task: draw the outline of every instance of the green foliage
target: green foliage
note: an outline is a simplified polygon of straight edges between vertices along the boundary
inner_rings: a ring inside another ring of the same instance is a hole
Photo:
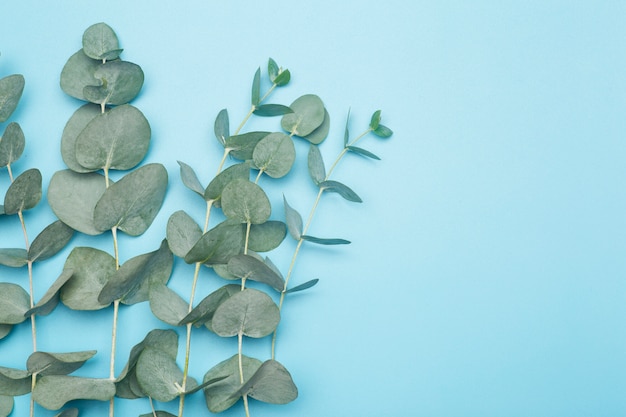
[[[0,123],[8,120],[15,110],[22,95],[25,83],[24,77],[19,74],[13,74],[0,79]]]

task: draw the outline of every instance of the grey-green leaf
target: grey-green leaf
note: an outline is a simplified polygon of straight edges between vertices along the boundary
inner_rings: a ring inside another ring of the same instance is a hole
[[[274,82],[276,78],[279,74],[280,69],[275,60],[270,57],[268,60],[268,75],[271,82],[274,83]]]
[[[269,220],[261,224],[253,224],[250,228],[250,233],[248,241],[248,249],[257,252],[268,252],[278,247],[284,239],[286,235],[286,226],[284,222]]]
[[[30,355],[27,361],[27,369],[32,374],[36,373],[41,376],[48,375],[66,375],[71,373],[78,369],[88,360],[96,354],[95,350],[76,352],[66,353],[54,353],[38,351]]]
[[[338,193],[340,195],[345,199],[349,201],[356,202],[362,202],[361,198],[351,189],[347,186],[339,182],[330,180],[325,180],[317,185],[325,191]]]
[[[224,187],[234,179],[249,179],[250,175],[250,165],[246,162],[235,164],[227,168],[217,175],[209,184],[203,194],[206,201],[213,200],[216,207],[221,207],[221,197]]]
[[[3,367],[0,366],[0,395],[11,396],[19,396],[31,392],[31,375],[26,371],[18,369]]]
[[[284,207],[286,218],[286,222],[289,233],[295,241],[299,241],[301,237],[303,229],[303,223],[301,215],[294,209],[289,205],[284,195]]]
[[[101,108],[98,104],[87,103],[74,112],[66,124],[63,131],[61,139],[61,155],[67,167],[76,172],[81,173],[92,172],[97,168],[88,169],[79,164],[76,158],[76,141],[79,135],[92,120],[101,114]]]
[[[77,408],[68,408],[58,413],[53,417],[78,417],[78,414],[79,412]]]
[[[204,381],[207,381],[222,377],[227,377],[220,381],[207,387],[204,391],[206,403],[209,410],[213,413],[219,413],[229,408],[237,402],[240,397],[237,392],[241,386],[239,368],[239,359],[237,354],[230,358],[221,362],[209,370],[204,377]],[[257,359],[242,355],[242,366],[244,378],[244,382],[250,378],[257,370],[261,366],[262,362]]]
[[[318,145],[311,144],[309,148],[308,157],[308,170],[313,182],[317,185],[326,180],[326,172],[324,162],[320,151]]]
[[[4,167],[19,159],[22,154],[25,147],[25,137],[23,131],[18,123],[13,122],[8,124],[0,140],[0,167]]]
[[[324,105],[322,101],[318,96],[311,94],[301,96],[297,99],[289,106],[293,112],[284,116],[281,121],[281,125],[285,130],[298,136],[304,137],[310,134],[316,129],[321,126],[324,121],[325,111]]]
[[[282,276],[278,274],[275,270],[271,268],[262,261],[252,256],[244,254],[240,254],[232,257],[228,263],[228,269],[231,274],[243,279],[249,279],[255,281],[264,283],[271,286],[279,292],[283,291],[284,287],[284,280]]]
[[[24,266],[28,263],[28,255],[26,249],[16,248],[0,248],[0,265],[17,268]]]
[[[24,316],[29,316],[34,314],[39,315],[48,315],[58,304],[60,296],[60,291],[63,286],[72,276],[74,272],[70,269],[64,269],[61,274],[48,290],[37,304],[26,312]]]
[[[274,302],[266,293],[250,288],[246,289],[230,297],[219,306],[213,315],[212,324],[213,329],[216,334],[223,337],[229,337],[237,335],[240,333],[249,337],[260,338],[271,334],[276,328],[280,319],[280,313],[277,306]]]
[[[252,159],[252,154],[257,143],[263,138],[269,134],[269,132],[259,131],[256,131],[227,137],[225,143],[226,148],[230,149],[230,155],[234,158],[244,161]]]
[[[244,383],[237,393],[239,395],[246,395],[259,401],[274,404],[286,404],[296,399],[298,395],[298,390],[292,379],[291,375],[283,365],[274,360],[268,360],[262,364],[250,379]]]
[[[260,186],[244,179],[237,179],[230,182],[224,189],[222,193],[222,208],[225,215],[230,219],[243,223],[259,224],[268,220],[271,213],[271,206],[268,197]]]
[[[104,23],[97,23],[87,28],[83,34],[82,42],[84,51],[87,56],[93,59],[99,60],[108,59],[108,60],[117,58],[121,51],[118,39],[115,33],[111,27]]]
[[[277,132],[268,135],[259,141],[253,152],[253,161],[257,168],[273,178],[279,178],[284,176],[289,172],[295,161],[296,155],[295,147],[292,138],[283,133]]]
[[[76,154],[76,161],[86,169],[109,169],[128,170],[139,164],[146,154],[149,146],[151,133],[150,125],[142,112],[133,106],[126,104],[114,108],[99,115],[91,120],[77,137],[75,146]]]
[[[225,147],[226,138],[230,137],[229,122],[229,118],[227,109],[222,109],[218,114],[214,123],[214,133],[219,142]]]
[[[12,396],[0,395],[0,416],[2,417],[6,417],[10,415],[13,409],[14,401]]]
[[[376,155],[371,152],[359,147],[353,146],[347,146],[346,148],[350,151],[362,156],[373,159],[377,160],[381,159]]]
[[[180,167],[180,173],[181,179],[184,185],[191,190],[195,192],[204,198],[204,188],[201,184],[195,172],[192,167],[181,161],[177,161]]]
[[[96,228],[94,221],[94,214],[95,206],[106,190],[106,184],[105,177],[98,173],[90,173],[80,174],[69,170],[57,171],[52,177],[47,192],[48,201],[55,215],[67,225],[76,230],[89,235],[96,235],[101,234],[102,230]]]
[[[337,245],[350,244],[351,242],[347,240],[338,238],[319,238],[307,235],[302,235],[301,238],[302,239],[312,243],[324,245]]]
[[[171,251],[177,256],[181,258],[184,258],[203,235],[201,228],[185,211],[179,210],[171,215],[167,222],[166,232],[167,240]]]
[[[42,195],[42,177],[41,173],[38,169],[34,168],[25,171],[15,179],[6,192],[4,202],[4,210],[6,215],[15,214],[21,211],[29,210],[37,205],[41,199]]]
[[[276,104],[266,104],[262,105],[257,105],[253,113],[258,116],[265,117],[271,117],[284,115],[294,112],[287,106]]]
[[[103,288],[110,278],[116,272],[115,260],[112,256],[105,252],[94,248],[84,247],[78,247],[73,249],[65,263],[64,270],[69,270],[73,271],[72,277],[61,287],[60,297],[63,304],[71,309],[78,310],[98,310],[106,307],[110,304],[103,304],[98,301],[98,297]]]
[[[168,324],[176,326],[188,313],[188,303],[183,300],[180,296],[164,284],[158,283],[154,283],[150,288],[149,296],[150,308],[155,316],[162,321]]]
[[[24,315],[26,311],[30,308],[30,299],[28,293],[20,286],[16,284],[4,282],[0,282],[0,323],[7,324],[17,324],[23,322],[26,318]]]
[[[232,256],[240,253],[243,249],[245,234],[241,224],[227,221],[219,224],[210,230],[201,237],[184,258],[186,263],[192,263],[201,262],[209,265],[220,264],[226,264]]]
[[[313,279],[304,283],[291,288],[284,292],[287,293],[292,293],[302,291],[310,288],[316,285],[319,281],[319,279]]]
[[[44,408],[51,410],[58,410],[68,402],[76,399],[106,401],[110,400],[115,394],[115,386],[113,381],[109,379],[99,379],[69,376],[63,375],[48,375],[38,379],[32,394],[35,401]]]
[[[228,284],[214,291],[207,296],[190,312],[177,324],[184,325],[189,323],[193,323],[197,326],[205,325],[211,321],[216,309],[218,308],[220,304],[234,294],[238,293],[241,289],[241,285],[232,284]],[[209,324],[207,328],[212,329],[212,328]]]
[[[7,336],[11,331],[13,329],[13,325],[0,323],[0,340]]]
[[[312,132],[303,138],[313,144],[319,144],[323,142],[327,137],[329,133],[330,129],[330,116],[326,109],[324,109],[324,118],[322,124]]]
[[[0,123],[5,122],[13,114],[22,95],[25,83],[24,77],[19,74],[13,74],[0,79]]]
[[[149,396],[158,401],[169,402],[181,394],[181,392],[178,387],[182,386],[183,377],[183,373],[178,367],[175,360],[170,356],[161,350],[148,347],[141,353],[136,366],[137,379],[143,391]],[[188,376],[187,383],[187,387],[191,389],[198,383],[192,378]]]
[[[83,93],[84,97],[92,103],[118,105],[127,104],[139,94],[144,82],[144,74],[141,67],[131,62],[117,60],[115,61],[107,62],[98,67],[93,76],[101,83],[96,86],[85,86]]]
[[[94,209],[94,225],[101,231],[108,230],[115,227],[132,236],[138,236],[145,232],[151,224],[158,213],[164,199],[168,181],[167,171],[161,164],[154,163],[145,165],[126,175],[116,183],[107,188]]]
[[[75,98],[86,101],[84,94],[84,88],[87,86],[97,86],[101,83],[93,75],[100,66],[102,61],[96,60],[89,57],[84,53],[83,48],[72,55],[65,64],[62,70],[60,80],[60,86],[65,93]]]
[[[377,110],[372,115],[369,127],[374,131],[379,127],[381,118],[381,110]]]
[[[387,138],[393,135],[393,131],[386,126],[379,124],[377,128],[378,129],[373,130],[373,133],[377,136],[383,138]]]
[[[254,75],[252,87],[251,92],[251,103],[253,106],[257,106],[260,102],[260,68],[258,68]]]
[[[71,239],[74,233],[74,230],[59,220],[57,220],[45,228],[33,241],[28,251],[28,257],[30,261],[42,261],[51,257],[57,253],[67,245]]]

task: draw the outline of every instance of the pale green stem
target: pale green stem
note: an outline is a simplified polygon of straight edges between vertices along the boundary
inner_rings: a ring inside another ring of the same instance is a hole
[[[233,134],[233,135],[237,135],[243,128],[256,109],[256,105],[252,105],[249,111],[234,133]],[[259,101],[259,104],[265,100],[277,86],[276,84],[273,84]]]
[[[238,360],[240,379],[240,384],[244,384],[243,361],[242,347],[243,337],[243,333],[240,331],[238,334]],[[248,403],[246,394],[243,395],[244,408],[246,417],[250,416]]]

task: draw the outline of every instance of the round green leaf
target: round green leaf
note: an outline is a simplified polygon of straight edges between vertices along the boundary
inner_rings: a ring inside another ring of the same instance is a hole
[[[278,247],[284,239],[286,235],[286,226],[283,222],[270,220],[260,224],[255,224],[251,225],[248,246],[249,250],[257,252],[268,252]]]
[[[225,141],[225,147],[230,150],[230,154],[233,158],[246,161],[252,158],[253,151],[257,143],[263,138],[269,134],[269,132],[259,131],[254,131],[238,135],[228,137]]]
[[[204,198],[206,201],[213,200],[216,207],[220,207],[221,205],[220,198],[224,187],[234,179],[249,179],[250,175],[250,165],[246,162],[230,166],[217,175],[209,184],[204,192]]]
[[[298,395],[298,390],[292,379],[291,375],[283,365],[274,360],[268,360],[262,364],[254,374],[238,391],[242,395],[246,395],[259,401],[274,404],[286,404],[296,399]]]
[[[269,285],[280,292],[284,289],[284,279],[277,271],[268,265],[262,260],[256,257],[244,254],[240,254],[232,257],[228,263],[228,271],[235,276],[244,279],[249,279],[255,281],[262,282]]]
[[[17,268],[24,266],[28,263],[28,257],[26,249],[16,248],[0,248],[0,265]]]
[[[44,408],[51,410],[55,410],[59,409],[68,402],[76,399],[107,401],[111,399],[115,394],[115,386],[113,381],[109,379],[99,379],[78,377],[62,375],[48,375],[38,379],[32,394],[35,401]]]
[[[168,221],[166,231],[167,241],[172,252],[179,257],[184,258],[203,235],[202,230],[194,220],[183,210],[179,210],[171,215]]]
[[[13,327],[13,325],[0,323],[0,340],[7,336],[11,331]]]
[[[102,62],[89,57],[84,53],[83,48],[72,55],[65,64],[62,70],[60,80],[60,86],[65,93],[75,98],[86,101],[84,94],[84,88],[87,86],[98,86],[100,83],[94,76],[95,71],[99,68]]]
[[[4,367],[0,367],[0,395],[15,396],[23,395],[31,391],[31,385],[32,379],[30,374],[26,371],[18,369]]]
[[[23,76],[19,74],[13,74],[0,79],[0,123],[5,122],[15,110],[23,92],[25,81]]]
[[[167,170],[160,164],[155,163],[145,165],[126,175],[116,183],[107,188],[96,205],[94,211],[94,226],[101,231],[112,229],[115,225],[121,230],[132,236],[138,236],[145,232],[151,224],[158,213],[164,199],[168,181]]]
[[[54,214],[62,221],[73,229],[89,235],[97,235],[103,232],[94,225],[94,214],[95,206],[106,190],[105,177],[98,173],[79,174],[70,170],[57,171],[52,177],[48,189],[47,198]]]
[[[322,101],[318,96],[311,94],[301,96],[297,99],[289,106],[293,111],[293,113],[286,114],[281,121],[282,128],[289,132],[302,137],[306,136],[310,134],[323,124],[325,116],[325,109]]]
[[[220,336],[225,337],[229,337],[237,335],[240,333],[249,337],[260,338],[268,335],[274,331],[280,319],[280,313],[274,301],[264,292],[249,288],[246,289],[232,296],[222,303],[216,310],[212,320],[212,326],[215,333]]]
[[[100,81],[100,85],[96,86],[85,86],[83,93],[86,99],[92,103],[116,105],[127,104],[138,95],[143,85],[144,79],[144,74],[140,66],[130,62],[122,61],[117,60],[105,63],[100,66],[94,73],[94,77]]]
[[[12,122],[6,128],[0,140],[0,168],[8,165],[19,159],[22,154],[25,147],[25,137],[23,131],[18,123]]]
[[[55,221],[44,229],[35,239],[32,243],[28,251],[28,257],[30,261],[41,261],[51,257],[64,248],[73,236],[74,230],[60,221]]]
[[[232,256],[240,253],[243,249],[245,234],[241,224],[227,221],[221,223],[203,235],[185,256],[184,260],[188,263],[192,263],[201,262],[210,265],[227,263]]]
[[[108,60],[117,58],[121,52],[117,36],[111,27],[104,23],[97,23],[86,29],[83,35],[82,42],[84,51],[87,56],[93,59],[101,60],[106,59]]]
[[[179,324],[188,313],[189,311],[188,303],[184,300],[178,294],[162,283],[156,283],[150,286],[149,297],[150,309],[157,318],[168,324],[175,326]]]
[[[78,247],[73,249],[65,263],[64,270],[72,270],[74,275],[62,286],[60,294],[61,301],[70,309],[79,310],[98,310],[106,307],[110,304],[103,304],[98,301],[98,297],[103,288],[108,281],[110,277],[114,275],[116,270],[114,257],[105,252],[97,249],[86,247]]]
[[[178,386],[182,386],[183,377],[183,373],[178,367],[175,360],[169,355],[161,350],[148,347],[141,353],[136,366],[136,371],[137,379],[142,390],[149,396],[158,401],[168,402],[178,397],[181,393]],[[186,389],[192,389],[197,383],[193,378],[187,377]]]
[[[41,199],[42,195],[42,178],[41,173],[38,169],[34,168],[23,172],[15,180],[9,187],[5,195],[4,204],[4,208],[5,214],[13,214],[30,209],[36,206]]]
[[[27,369],[32,374],[37,373],[42,376],[45,375],[66,375],[73,372],[78,369],[89,359],[95,355],[95,350],[86,351],[65,353],[53,353],[37,351],[30,355],[27,361]]]
[[[10,396],[0,395],[0,416],[6,416],[10,415],[13,409],[14,401],[12,396]]]
[[[283,133],[278,132],[269,134],[260,141],[254,149],[253,154],[253,160],[257,168],[273,178],[279,178],[284,176],[289,172],[295,161],[296,153],[293,141],[289,136]]]
[[[26,319],[25,314],[30,307],[30,298],[28,294],[21,286],[12,283],[0,282],[0,323],[7,324],[17,324],[22,322]]]
[[[227,377],[207,387],[204,391],[206,403],[209,410],[213,413],[219,413],[231,407],[238,401],[241,396],[236,394],[241,386],[239,367],[239,359],[237,354],[230,358],[221,362],[208,371],[203,378],[205,382],[216,378]],[[258,369],[263,363],[257,359],[242,355],[242,366],[245,383]]]
[[[136,107],[126,104],[114,108],[93,118],[77,137],[75,146],[77,162],[86,169],[109,169],[128,170],[139,164],[146,154],[150,143],[151,129],[145,116]]]
[[[89,103],[82,106],[77,110],[73,114],[66,124],[62,134],[61,143],[61,154],[64,162],[71,170],[80,173],[84,173],[96,170],[96,168],[88,169],[79,164],[76,158],[76,141],[79,135],[84,129],[93,119],[101,114],[101,106]]]
[[[326,109],[324,109],[324,119],[321,125],[312,132],[304,137],[308,141],[313,144],[319,144],[323,142],[327,137],[330,130],[330,116]]]
[[[64,284],[73,276],[73,270],[65,269],[57,279],[42,297],[36,305],[25,313],[28,316],[36,314],[37,315],[47,315],[57,306],[60,297],[59,293]]]
[[[293,208],[289,204],[284,196],[284,206],[288,231],[294,240],[299,241],[302,235],[303,229],[303,223],[301,215]]]
[[[267,221],[271,213],[271,206],[268,197],[260,186],[244,179],[237,179],[230,182],[224,189],[222,193],[222,208],[225,215],[229,218],[242,223],[246,223],[259,224]]]

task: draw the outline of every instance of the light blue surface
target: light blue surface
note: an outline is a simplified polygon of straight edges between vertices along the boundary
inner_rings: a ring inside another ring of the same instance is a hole
[[[379,163],[352,157],[337,169],[335,178],[348,184],[365,199],[359,206],[331,197],[322,202],[311,233],[352,240],[351,246],[331,249],[306,247],[295,271],[301,282],[317,276],[322,281],[315,289],[287,300],[276,357],[289,368],[300,390],[300,398],[285,407],[252,403],[251,416],[483,416],[626,416],[626,279],[626,140],[626,3],[618,1],[435,1],[286,2],[274,2],[34,1],[4,2],[0,7],[0,75],[23,73],[27,89],[13,118],[25,131],[28,148],[14,170],[40,167],[46,185],[53,172],[64,168],[58,149],[62,128],[80,103],[64,95],[57,83],[66,59],[79,48],[83,30],[95,22],[106,21],[117,33],[124,49],[123,58],[141,65],[147,78],[141,96],[132,103],[144,112],[153,129],[153,141],[146,162],[163,162],[171,177],[166,203],[150,230],[140,238],[121,238],[123,258],[156,249],[164,234],[168,215],[182,207],[201,220],[205,208],[180,182],[176,159],[190,164],[206,182],[216,170],[221,152],[211,132],[214,116],[227,107],[234,122],[242,119],[248,109],[250,84],[254,71],[272,57],[292,71],[292,84],[271,100],[286,104],[303,93],[319,94],[332,117],[331,136],[321,149],[329,162],[340,149],[346,113],[350,107],[354,134],[366,127],[373,110],[383,109],[383,122],[396,132],[388,142],[369,138],[362,145],[383,157]],[[40,350],[57,351],[97,349],[99,354],[79,372],[96,377],[107,377],[111,312],[75,313],[60,305],[51,315],[38,320]],[[131,348],[151,327],[165,328],[143,304],[121,310],[118,374]],[[236,352],[236,343],[197,331],[193,337],[191,375],[200,379],[207,368]],[[22,367],[30,349],[30,328],[26,322],[0,344],[0,366]],[[290,186],[289,203],[306,214],[314,198],[313,186],[292,187],[306,176],[302,169],[278,184]],[[36,294],[42,295],[59,273],[68,251],[36,267]],[[0,218],[0,247],[20,246],[22,239],[16,219]],[[32,237],[53,219],[49,208],[44,203],[26,217]],[[171,287],[186,295],[193,270],[177,261]],[[116,401],[117,416],[149,413],[147,401]],[[93,238],[76,237],[71,244],[97,246],[111,252],[110,237]],[[201,394],[189,399],[186,416],[208,415]],[[76,403],[85,416],[107,415],[108,404]],[[25,271],[0,268],[0,280],[26,284]],[[245,343],[250,355],[267,356],[269,343]],[[206,293],[221,282],[206,272],[199,290]],[[290,247],[272,257],[282,270],[287,270]],[[14,416],[27,416],[28,396],[18,398]],[[240,404],[222,415],[243,416]],[[277,192],[274,217],[283,214]],[[6,172],[0,174],[2,195],[7,187]],[[265,119],[247,127],[275,125]],[[37,409],[37,416],[53,416],[53,412]],[[302,157],[307,148],[300,142],[297,150]],[[162,407],[175,412],[175,403]]]

